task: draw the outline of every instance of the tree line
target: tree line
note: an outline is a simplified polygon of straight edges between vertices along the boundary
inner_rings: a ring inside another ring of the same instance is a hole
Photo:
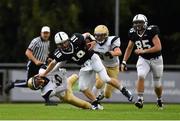
[[[107,25],[110,31],[110,35],[114,35],[115,0],[1,0],[0,3],[0,63],[8,63],[13,62],[17,63],[26,62],[26,58],[24,53],[28,45],[32,39],[40,34],[40,30],[43,25],[47,25],[51,27],[51,49],[52,51],[55,47],[53,38],[55,33],[59,31],[65,31],[70,35],[76,32],[80,32],[81,33],[89,31],[89,32],[93,33],[94,28],[99,24],[103,24]],[[178,2],[180,1],[176,0],[172,1],[168,0],[161,1],[153,0],[119,0],[120,10],[119,8],[120,18],[120,26],[119,26],[121,42],[121,48],[123,52],[124,52],[128,42],[127,38],[127,34],[130,27],[132,27],[132,22],[133,16],[139,13],[145,14],[148,19],[148,23],[158,25],[161,31],[160,37],[162,42],[163,49],[164,63],[167,64],[180,64],[180,45],[180,33],[178,25],[179,25],[179,19],[180,11]],[[130,57],[129,63],[135,63],[137,57],[134,55]]]

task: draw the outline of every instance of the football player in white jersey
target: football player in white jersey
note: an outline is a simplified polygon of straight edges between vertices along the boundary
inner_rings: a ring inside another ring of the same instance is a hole
[[[136,90],[137,90],[138,99],[136,103],[134,104],[139,108],[143,108],[143,104],[144,98],[143,100],[144,86],[144,82],[148,73],[152,72],[154,86],[154,90],[156,94],[157,98],[157,106],[161,108],[162,110],[163,106],[162,99],[161,100],[162,94],[162,87],[161,78],[163,74],[163,60],[161,52],[162,47],[161,46],[160,38],[158,36],[159,32],[159,28],[155,25],[147,26],[148,22],[146,17],[142,14],[138,14],[134,16],[133,21],[133,26],[129,31],[129,42],[124,55],[123,61],[121,65],[121,70],[123,71],[127,69],[126,64],[127,61],[132,52],[134,46],[136,46],[135,52],[139,57],[136,65],[137,69],[137,73],[138,77]]]
[[[64,69],[59,69],[54,71],[53,71],[49,73],[46,77],[41,77],[37,76],[31,77],[28,81],[28,87],[33,90],[41,90],[41,94],[43,98],[47,101],[52,97],[55,96],[57,97],[64,102],[68,103],[80,108],[87,109],[93,109],[90,103],[79,98],[73,95],[72,87],[77,80],[78,80],[78,76],[76,74],[72,74],[68,79],[66,76],[66,70]],[[43,73],[45,69],[41,68],[39,71],[39,73]]]
[[[94,35],[96,39],[96,43],[93,48],[95,52],[99,55],[106,69],[107,73],[110,77],[118,79],[119,69],[119,56],[123,54],[122,53],[120,49],[120,38],[116,36],[109,36],[109,32],[108,28],[104,25],[99,25],[95,27],[94,31]],[[103,94],[101,94],[96,98],[101,99],[102,99],[104,94],[104,97],[109,98],[110,98],[114,89],[111,85],[107,84],[105,84],[105,87],[103,92],[105,93]],[[103,82],[97,74],[96,83],[96,87],[95,85],[93,89],[94,93],[98,93],[98,89],[102,88],[103,84]],[[125,88],[124,86],[123,88]]]

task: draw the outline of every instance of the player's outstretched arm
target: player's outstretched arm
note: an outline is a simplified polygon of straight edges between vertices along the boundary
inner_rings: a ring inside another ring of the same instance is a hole
[[[44,77],[54,68],[57,63],[55,59],[52,61],[51,62],[48,66],[47,68],[43,73],[39,74],[39,76]]]

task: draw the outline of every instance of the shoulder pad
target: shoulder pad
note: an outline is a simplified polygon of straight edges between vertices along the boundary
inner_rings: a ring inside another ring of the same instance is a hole
[[[120,37],[114,36],[113,37],[111,41],[111,44],[119,38]]]
[[[132,27],[129,31],[129,33],[131,33],[135,32],[135,29],[133,28]]]
[[[61,50],[59,48],[58,49],[57,47],[54,52],[54,53]]]
[[[152,25],[148,26],[147,30],[158,29],[158,26],[156,25]]]
[[[77,37],[82,37],[83,35],[79,33],[74,33],[73,35]]]
[[[75,33],[71,36],[70,41],[71,41],[75,42],[77,39],[81,39],[79,40],[84,39],[83,35],[79,33]]]
[[[58,47],[54,52],[54,59],[55,57],[59,58],[62,54],[60,49]]]
[[[150,25],[147,29],[150,33],[159,34],[160,32],[160,31],[157,25]]]

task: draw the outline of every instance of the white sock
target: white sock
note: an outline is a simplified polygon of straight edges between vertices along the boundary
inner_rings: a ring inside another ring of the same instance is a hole
[[[143,93],[138,93],[138,101],[139,99],[143,100]]]

